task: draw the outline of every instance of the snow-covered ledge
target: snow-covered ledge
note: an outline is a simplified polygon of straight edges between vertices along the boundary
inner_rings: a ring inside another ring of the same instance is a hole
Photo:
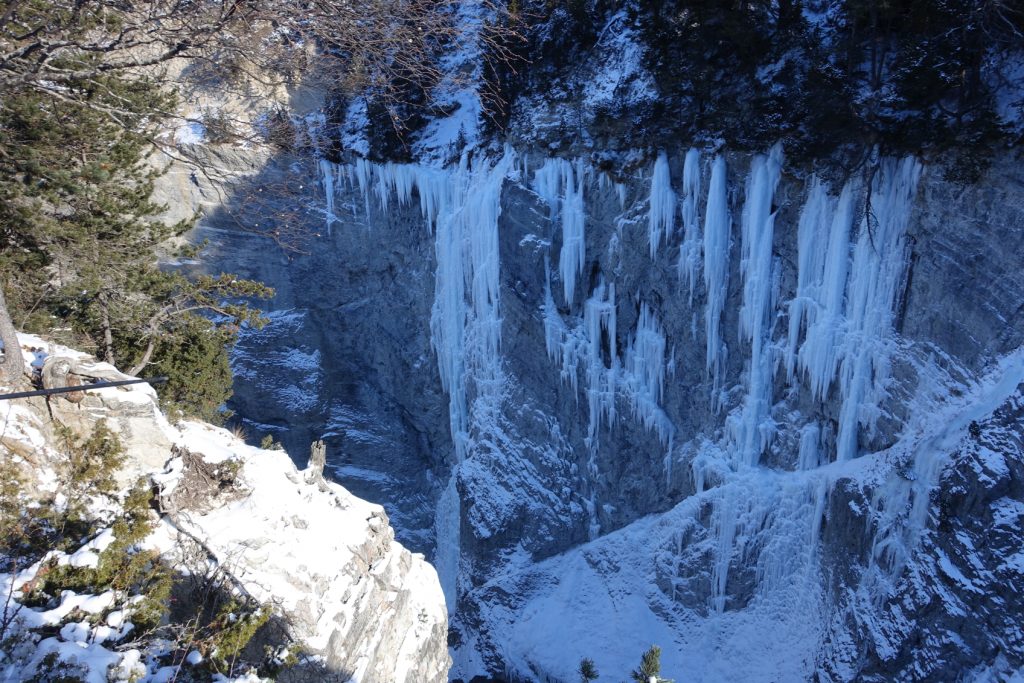
[[[437,574],[421,555],[413,554],[397,543],[383,508],[357,498],[341,486],[299,473],[284,451],[258,449],[241,442],[225,430],[200,423],[182,423],[175,434],[176,445],[212,466],[231,459],[241,463],[232,489],[239,491],[198,514],[166,516],[154,539],[164,550],[172,553],[180,531],[199,538],[251,596],[285,616],[291,637],[303,643],[305,652],[317,656],[328,671],[342,673],[340,680],[371,682],[430,683],[446,681],[449,662],[447,647],[447,613]],[[188,473],[181,454],[170,461],[165,473],[153,477],[165,498],[173,496],[174,489]]]

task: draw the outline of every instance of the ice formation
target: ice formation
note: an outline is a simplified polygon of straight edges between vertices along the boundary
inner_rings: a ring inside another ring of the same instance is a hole
[[[886,159],[880,163],[869,185],[870,189],[855,248],[848,286],[846,308],[847,331],[839,372],[843,401],[837,437],[837,460],[846,460],[857,455],[858,425],[863,422],[872,428],[888,381],[891,349],[890,342],[894,310],[906,273],[907,259],[905,235],[921,169],[916,159],[909,157],[901,161]]]
[[[663,236],[666,240],[670,238],[674,230],[675,217],[677,200],[675,192],[672,188],[669,165],[666,153],[662,151],[658,156],[653,167],[649,200],[649,243],[651,259],[655,257]]]
[[[692,147],[685,156],[683,175],[683,194],[681,208],[684,236],[680,249],[678,268],[679,280],[687,282],[691,306],[693,301],[701,258],[701,248],[698,219],[698,206],[701,176],[699,151]]]
[[[705,311],[706,331],[706,367],[713,379],[712,390],[712,405],[717,409],[720,405],[721,376],[725,359],[725,346],[721,332],[721,319],[728,288],[729,256],[731,245],[731,218],[728,204],[726,166],[724,158],[719,154],[713,162],[705,214],[703,250],[704,254],[704,282],[707,298]]]
[[[435,294],[430,324],[432,345],[435,350],[442,387],[448,395],[451,432],[458,462],[465,458],[469,434],[469,407],[467,403],[467,382],[473,382],[480,410],[494,408],[501,391],[499,346],[500,337],[498,224],[501,188],[515,166],[516,154],[507,147],[504,155],[492,165],[487,160],[471,166],[465,156],[457,168],[449,171],[413,164],[386,163],[376,164],[360,159],[339,169],[330,168],[329,162],[321,162],[323,177],[339,175],[349,180],[349,188],[362,193],[369,214],[371,192],[383,210],[387,210],[392,200],[408,206],[415,191],[419,199],[419,208],[428,228],[434,232],[436,257]]]
[[[731,426],[739,464],[754,465],[771,439],[774,429],[770,419],[773,377],[775,366],[771,345],[774,304],[773,244],[775,211],[773,204],[774,191],[781,176],[782,150],[778,144],[767,156],[759,155],[754,157],[748,179],[742,221],[742,240],[740,269],[743,280],[743,295],[740,313],[740,337],[751,345],[747,376],[747,392],[741,415],[731,417]]]
[[[828,198],[824,185],[816,179],[812,179],[807,200],[801,216],[798,235],[799,267],[797,298],[790,304],[790,317],[787,365],[788,374],[793,377],[797,344],[801,328],[806,328],[805,340],[799,351],[798,366],[806,376],[814,400],[821,400],[827,394],[838,365],[838,342],[844,330],[843,312],[850,255],[849,238],[853,223],[858,184],[852,180],[846,183],[837,202]]]
[[[560,364],[562,380],[569,384],[575,394],[579,389],[578,377],[581,370],[586,383],[584,390],[587,396],[589,417],[588,442],[595,447],[602,423],[615,421],[615,392],[620,365],[616,347],[617,321],[614,283],[607,284],[601,281],[584,304],[584,316],[582,324],[573,328],[566,326],[555,305],[548,286],[543,310],[547,351],[550,358]]]
[[[552,221],[560,220],[562,229],[562,244],[559,259],[559,274],[562,282],[565,301],[571,305],[574,301],[576,283],[585,261],[585,224],[584,185],[588,170],[580,159],[573,162],[558,158],[548,158],[534,174],[532,188],[548,204]]]
[[[631,596],[634,585],[668,585],[673,599],[661,604],[658,590],[636,599],[653,605],[649,625],[673,621],[680,653],[722,653],[754,640],[760,648],[789,637],[817,644],[824,630],[817,546],[831,488],[837,480],[864,475],[885,477],[865,511],[872,529],[871,561],[888,577],[901,571],[928,525],[928,501],[947,454],[969,420],[998,404],[1024,377],[1024,364],[1018,356],[1003,363],[1004,376],[981,384],[958,405],[926,421],[929,436],[907,434],[888,452],[855,461],[860,433],[871,429],[885,399],[897,340],[892,326],[907,270],[906,229],[922,166],[913,159],[871,159],[866,173],[835,188],[811,175],[799,214],[795,292],[789,301],[778,301],[778,268],[774,254],[776,188],[782,172],[781,148],[753,159],[747,181],[741,224],[739,333],[727,340],[748,352],[739,404],[730,401],[726,432],[700,434],[689,444],[695,493],[664,514],[649,517],[525,571],[558,578],[566,566],[586,577],[606,551],[616,569],[573,586]],[[574,397],[587,402],[588,473],[596,479],[598,441],[623,413],[656,435],[671,451],[676,429],[662,407],[675,356],[669,349],[689,341],[669,336],[678,320],[642,294],[617,292],[614,272],[602,273],[575,302],[585,257],[584,194],[587,177],[610,192],[613,182],[577,161],[549,159],[532,169],[531,185],[562,230],[562,245],[557,267],[568,315],[560,313],[548,278],[542,310],[547,353]],[[462,458],[479,406],[501,393],[497,226],[501,185],[516,163],[508,155],[496,164],[444,172],[402,165],[354,165],[336,175],[381,202],[410,202],[416,189],[423,214],[435,233],[438,268],[432,331],[442,381],[451,398],[452,432]],[[706,362],[715,410],[737,393],[723,386],[728,345],[723,331],[733,242],[726,163],[722,154],[712,160],[702,212],[700,153],[692,149],[686,154],[678,199],[683,234],[677,269],[693,300],[701,272],[705,302]],[[460,499],[453,477],[439,503],[437,563],[451,602],[459,570]],[[677,201],[664,152],[655,160],[650,189],[647,244],[652,257],[673,228]],[[792,431],[779,444],[789,449],[769,469],[759,462],[773,438],[773,381],[782,368],[802,404],[787,414]],[[508,632],[532,648],[539,642],[520,628],[539,627],[567,609],[556,580],[513,584],[556,586],[550,595],[539,589]],[[708,558],[699,596],[709,616],[681,616],[674,591],[694,593],[681,558],[688,553]],[[596,511],[602,501],[582,488],[592,520],[592,538],[597,537]],[[593,608],[603,615],[638,612],[608,601]],[[920,414],[936,407],[921,395],[906,400]],[[626,308],[637,302],[635,328],[622,329]],[[552,643],[550,672],[559,672],[561,647]],[[903,476],[888,472],[888,459],[908,463]],[[638,547],[651,549],[631,566],[628,553]],[[703,639],[710,629],[717,641],[711,649]],[[466,407],[468,394],[485,399]],[[613,185],[624,205],[625,186]],[[768,632],[778,624],[785,624],[783,635]],[[635,247],[643,250],[642,226]],[[735,601],[752,593],[747,605]]]
[[[642,303],[636,329],[626,350],[626,370],[635,380],[636,388],[633,393],[641,400],[650,400],[660,404],[664,392],[666,340],[659,323],[648,305]]]
[[[587,440],[592,450],[597,446],[602,425],[609,425],[616,420],[616,397],[620,395],[630,404],[632,417],[657,435],[660,441],[670,453],[675,427],[660,406],[666,371],[666,339],[660,325],[650,308],[645,303],[641,306],[640,317],[624,354],[624,360],[619,357],[616,340],[617,324],[615,285],[601,280],[585,303],[582,323],[570,328],[564,322],[555,305],[548,284],[543,311],[546,344],[549,357],[560,365],[562,379],[576,393],[580,390],[578,378],[581,372],[586,383],[583,388],[588,400],[589,423]]]
[[[921,168],[914,158],[900,160],[886,159],[878,161],[869,183],[863,189],[855,179],[847,182],[837,200],[830,198],[823,183],[812,177],[798,227],[799,269],[796,295],[789,305],[790,316],[786,360],[787,373],[792,378],[799,369],[815,400],[823,400],[834,385],[838,385],[841,407],[836,446],[836,460],[847,460],[857,455],[857,435],[861,426],[872,427],[889,378],[893,313],[907,268],[905,234]],[[852,257],[850,253],[850,237],[857,215],[856,196],[866,193]]]
[[[325,197],[326,221],[326,226],[327,234],[330,235],[332,225],[337,219],[334,211],[336,194],[334,184],[336,172],[336,167],[327,160],[321,159],[318,164]]]
[[[824,229],[831,222],[835,204],[824,185],[816,176],[812,176],[808,185],[808,194],[799,218],[798,231],[798,278],[795,295],[789,304],[789,324],[787,340],[786,367],[788,377],[792,381],[795,372],[797,344],[802,330],[813,324],[822,306],[823,282],[826,259],[827,243],[830,239],[830,233]]]

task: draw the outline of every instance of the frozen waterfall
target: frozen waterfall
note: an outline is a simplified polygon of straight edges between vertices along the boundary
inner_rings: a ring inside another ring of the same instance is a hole
[[[731,217],[728,203],[726,165],[724,158],[719,154],[713,162],[705,214],[703,251],[704,253],[704,282],[707,298],[705,309],[706,333],[706,367],[712,378],[712,406],[717,409],[721,404],[720,389],[726,349],[721,332],[721,320],[728,288],[729,257],[731,248]]]
[[[698,206],[701,183],[700,152],[692,147],[685,156],[683,175],[683,194],[681,206],[682,219],[684,234],[680,249],[678,265],[678,275],[681,282],[684,281],[688,284],[689,300],[692,306],[701,260],[701,248],[698,219]]]
[[[651,259],[655,257],[663,237],[667,240],[673,235],[677,200],[675,192],[672,188],[669,165],[666,153],[662,151],[658,156],[653,167],[649,199],[649,244]]]
[[[740,269],[743,280],[743,294],[740,312],[740,337],[751,345],[750,358],[747,367],[747,393],[741,414],[732,418],[730,426],[737,449],[738,463],[756,465],[761,454],[770,442],[774,431],[770,418],[772,383],[775,367],[771,338],[774,320],[775,284],[773,245],[775,213],[773,198],[775,189],[781,177],[782,149],[778,144],[767,156],[754,156],[748,178],[743,213]]]

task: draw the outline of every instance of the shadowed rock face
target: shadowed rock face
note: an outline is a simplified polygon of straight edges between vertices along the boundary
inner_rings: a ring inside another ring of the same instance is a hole
[[[978,186],[959,187],[924,169],[907,228],[909,264],[897,287],[889,396],[879,405],[875,430],[860,429],[856,449],[873,463],[871,476],[828,471],[819,526],[790,531],[781,519],[752,529],[754,540],[715,574],[722,532],[713,491],[733,480],[725,461],[731,423],[744,403],[752,347],[739,330],[744,278],[740,226],[749,156],[727,157],[732,231],[722,335],[727,348],[722,411],[711,409],[704,318],[707,293],[700,277],[693,297],[677,276],[681,228],[651,258],[648,240],[649,173],[627,180],[624,208],[613,190],[587,180],[584,259],[573,302],[564,302],[557,263],[563,234],[535,193],[515,179],[505,182],[499,226],[502,395],[496,419],[471,423],[469,457],[457,466],[459,563],[458,602],[453,628],[457,672],[515,677],[559,675],[538,653],[520,652],[507,638],[518,617],[555,577],[535,568],[545,559],[581,548],[611,585],[623,572],[625,544],[603,540],[656,512],[682,516],[682,535],[663,544],[652,583],[673,608],[702,619],[714,613],[715,576],[725,576],[721,610],[734,613],[758,603],[763,578],[757,563],[781,533],[817,534],[821,549],[808,559],[825,593],[820,644],[809,649],[810,667],[826,680],[942,679],[947,670],[1021,665],[1024,648],[1011,622],[1021,608],[1007,589],[1022,578],[1012,550],[1023,534],[1002,511],[1022,500],[1019,416],[1012,400],[980,423],[980,434],[951,448],[928,507],[926,529],[903,571],[869,587],[878,522],[871,502],[888,478],[922,476],[888,450],[920,426],[920,415],[955,398],[998,358],[1024,343],[1024,212],[1024,177],[1013,159],[998,160]],[[300,465],[317,437],[328,443],[326,475],[387,508],[400,540],[412,549],[434,554],[434,512],[454,464],[447,398],[440,385],[429,325],[437,263],[433,237],[414,206],[380,205],[375,193],[341,192],[335,200],[336,220],[326,235],[315,171],[293,159],[277,159],[250,182],[272,186],[283,173],[305,173],[307,224],[316,235],[301,254],[284,257],[274,244],[243,232],[247,207],[229,206],[205,219],[196,237],[211,239],[203,267],[260,279],[277,288],[265,330],[244,333],[235,352],[236,394],[230,406],[246,421],[253,439],[272,432]],[[672,450],[634,416],[627,396],[620,394],[615,412],[591,440],[585,376],[574,393],[545,344],[545,283],[550,279],[556,311],[567,326],[581,325],[585,300],[604,282],[616,283],[616,338],[601,338],[601,354],[609,368],[612,341],[621,357],[635,333],[643,304],[653,311],[664,334],[669,369],[659,405],[673,426]],[[823,460],[833,460],[842,399],[836,386],[815,400],[800,373],[790,381],[780,363],[775,364],[769,410],[777,432],[758,462],[785,484],[797,468],[803,426],[812,420],[821,426]],[[775,359],[784,354],[789,302],[796,292],[799,260],[797,227],[807,188],[795,172],[782,178],[772,203],[776,214],[771,251],[773,308],[766,328]],[[678,193],[683,159],[669,154],[672,181]],[[659,618],[682,633],[681,617],[659,612]],[[698,212],[703,217],[708,168],[704,167]],[[778,518],[784,505],[765,501]],[[979,460],[979,448],[999,455]],[[965,627],[974,612],[986,616]]]
[[[271,323],[261,331],[243,331],[232,360],[236,393],[229,405],[242,419],[253,441],[272,433],[299,465],[305,465],[311,442],[323,438],[327,445],[326,474],[357,492],[387,503],[401,540],[414,551],[429,552],[433,544],[433,504],[438,493],[434,473],[443,470],[452,445],[447,428],[447,405],[439,384],[429,336],[434,264],[430,238],[417,215],[407,211],[384,221],[375,201],[369,217],[361,213],[335,224],[328,235],[317,211],[322,201],[313,195],[299,198],[313,209],[303,220],[308,239],[298,244],[299,252],[283,252],[275,242],[245,228],[266,218],[267,204],[258,209],[230,204],[206,218],[195,232],[196,240],[209,240],[202,267],[263,280],[277,290],[266,307]],[[294,159],[283,159],[265,168],[241,194],[255,187],[279,188],[282,175],[294,174]]]

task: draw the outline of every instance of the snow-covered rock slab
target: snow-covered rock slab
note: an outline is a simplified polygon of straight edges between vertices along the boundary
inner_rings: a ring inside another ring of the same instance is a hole
[[[213,464],[231,460],[239,462],[236,486],[243,493],[225,496],[204,514],[176,517],[181,529],[201,540],[252,597],[275,608],[286,620],[291,636],[304,644],[306,652],[321,656],[327,669],[365,682],[424,683],[447,681],[447,613],[436,572],[420,555],[413,555],[393,540],[395,536],[382,507],[358,499],[339,486],[301,475],[283,451],[266,451],[248,446],[224,430],[199,423],[184,423],[177,437],[177,445]],[[166,493],[176,485],[177,461],[171,461],[167,477],[158,477]],[[172,524],[161,531],[174,535]]]
[[[168,437],[170,427],[160,409],[155,388],[145,383],[124,386],[90,390],[78,401],[70,401],[60,395],[0,403],[0,418],[23,407],[31,406],[35,418],[23,420],[24,424],[36,423],[40,439],[52,443],[53,425],[60,423],[81,436],[89,435],[99,420],[106,420],[107,426],[117,434],[129,457],[118,475],[118,480],[127,487],[141,476],[162,467],[169,457],[172,440]],[[101,362],[88,354],[27,334],[18,334],[28,372],[40,372],[49,358],[68,361],[74,374],[100,381],[120,381],[134,379],[108,363]],[[27,383],[13,387],[12,391],[31,390]]]

